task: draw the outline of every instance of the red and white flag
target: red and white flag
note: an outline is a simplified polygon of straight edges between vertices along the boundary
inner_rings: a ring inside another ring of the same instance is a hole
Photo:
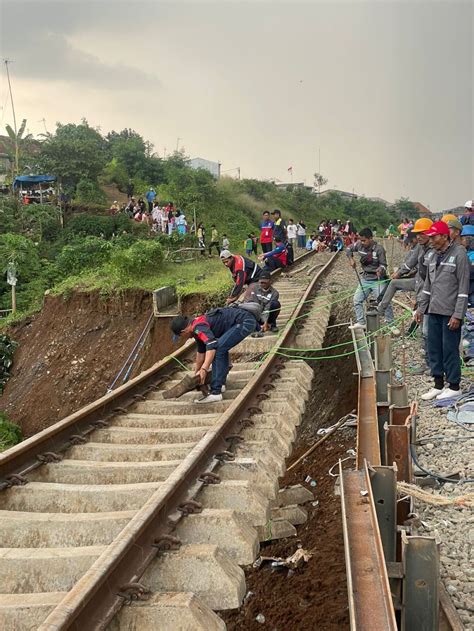
[[[293,168],[291,165],[287,170],[292,173],[293,169]]]

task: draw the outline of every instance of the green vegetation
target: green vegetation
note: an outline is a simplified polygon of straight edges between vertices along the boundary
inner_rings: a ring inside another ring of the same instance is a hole
[[[0,452],[13,446],[19,443],[22,439],[22,434],[21,430],[19,426],[9,421],[5,413],[0,411]]]
[[[289,186],[286,191],[271,183],[250,179],[239,181],[224,177],[217,181],[206,170],[193,170],[187,166],[185,156],[178,151],[164,160],[153,153],[153,147],[136,132],[128,129],[103,135],[84,120],[78,124],[58,124],[54,134],[46,134],[41,142],[22,139],[20,162],[57,176],[59,185],[71,201],[67,213],[53,205],[23,206],[8,196],[0,200],[0,310],[11,307],[10,287],[6,282],[5,270],[14,264],[18,276],[17,305],[20,315],[40,309],[46,289],[55,294],[68,292],[77,287],[85,290],[98,289],[104,294],[132,287],[150,290],[167,284],[176,285],[180,294],[227,292],[231,276],[218,261],[201,257],[190,263],[171,263],[166,258],[170,250],[198,245],[194,236],[152,236],[147,225],[133,221],[123,214],[108,216],[102,185],[115,185],[123,193],[133,184],[135,197],[143,196],[149,187],[153,185],[161,202],[170,200],[186,214],[189,226],[195,219],[205,224],[209,242],[211,225],[215,223],[221,239],[224,232],[230,240],[232,250],[242,252],[244,240],[251,231],[257,233],[262,210],[281,209],[285,218],[303,219],[310,230],[315,230],[320,221],[327,218],[351,219],[358,228],[367,225],[382,230],[393,222],[398,223],[399,213],[410,214],[411,201],[401,200],[395,208],[364,198],[346,199],[334,192],[320,197],[303,188]],[[3,325],[12,320],[1,320]]]

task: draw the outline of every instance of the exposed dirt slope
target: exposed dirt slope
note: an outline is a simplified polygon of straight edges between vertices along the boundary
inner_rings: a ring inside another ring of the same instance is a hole
[[[15,354],[12,376],[0,401],[0,408],[6,411],[10,419],[21,425],[25,437],[43,429],[105,393],[107,388],[123,364],[146,323],[151,312],[151,294],[137,290],[131,290],[106,300],[102,299],[98,293],[74,293],[70,298],[56,297],[47,297],[41,312],[11,328],[9,335],[20,344]],[[171,340],[169,335],[159,335],[153,330],[147,356],[143,358],[142,369],[171,352]]]
[[[120,203],[127,203],[128,199],[127,195],[121,192],[115,184],[103,184],[101,187],[105,194],[107,198],[107,202],[111,205],[114,201],[118,201]]]

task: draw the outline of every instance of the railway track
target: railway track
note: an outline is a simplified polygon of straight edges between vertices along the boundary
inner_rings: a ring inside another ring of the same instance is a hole
[[[308,254],[296,263],[290,274],[277,280],[282,306],[279,335],[245,340],[232,352],[233,364],[222,403],[194,405],[195,393],[188,393],[176,400],[164,400],[163,392],[177,383],[191,366],[192,342],[186,345],[133,380],[0,456],[0,627],[8,630],[109,629],[225,629],[224,623],[214,612],[239,606],[245,594],[245,575],[239,566],[250,563],[256,558],[262,534],[276,516],[271,504],[278,491],[278,477],[283,471],[310,389],[312,370],[302,361],[282,361],[273,351],[282,346],[315,347],[322,344],[330,308],[323,299],[317,311],[309,313],[318,282],[329,271],[335,256]]]
[[[462,631],[464,626],[447,592],[440,581],[439,570],[439,541],[434,537],[411,535],[410,518],[414,514],[410,496],[397,494],[397,482],[413,483],[411,444],[416,441],[414,419],[417,413],[417,403],[409,404],[406,385],[392,380],[391,339],[379,330],[378,315],[367,316],[367,329],[379,332],[369,340],[360,330],[352,332],[359,374],[356,469],[345,469],[339,462],[339,475],[351,631]]]

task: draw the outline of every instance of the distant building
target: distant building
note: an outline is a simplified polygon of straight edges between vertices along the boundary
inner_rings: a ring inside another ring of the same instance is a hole
[[[367,197],[368,200],[375,202],[381,203],[388,207],[392,206],[394,204],[382,198],[376,196],[374,197]]]
[[[286,189],[297,188],[303,188],[311,192],[314,192],[314,187],[312,186],[306,185],[305,182],[274,182],[275,186],[278,188],[288,190]]]
[[[221,163],[212,161],[198,157],[191,159],[187,160],[186,163],[189,167],[196,170],[201,169],[207,170],[209,172],[218,180],[220,176]]]
[[[457,216],[461,216],[466,212],[466,208],[463,206],[459,206],[450,209],[446,209],[439,212],[440,217],[446,214],[453,214]]]
[[[415,207],[418,213],[419,217],[426,217],[431,218],[432,214],[431,210],[422,204],[418,202],[412,202]]]
[[[318,193],[315,188],[315,193],[321,197],[325,197],[332,193],[335,193],[346,199],[356,199],[359,197],[357,194],[335,189],[327,189]]]

